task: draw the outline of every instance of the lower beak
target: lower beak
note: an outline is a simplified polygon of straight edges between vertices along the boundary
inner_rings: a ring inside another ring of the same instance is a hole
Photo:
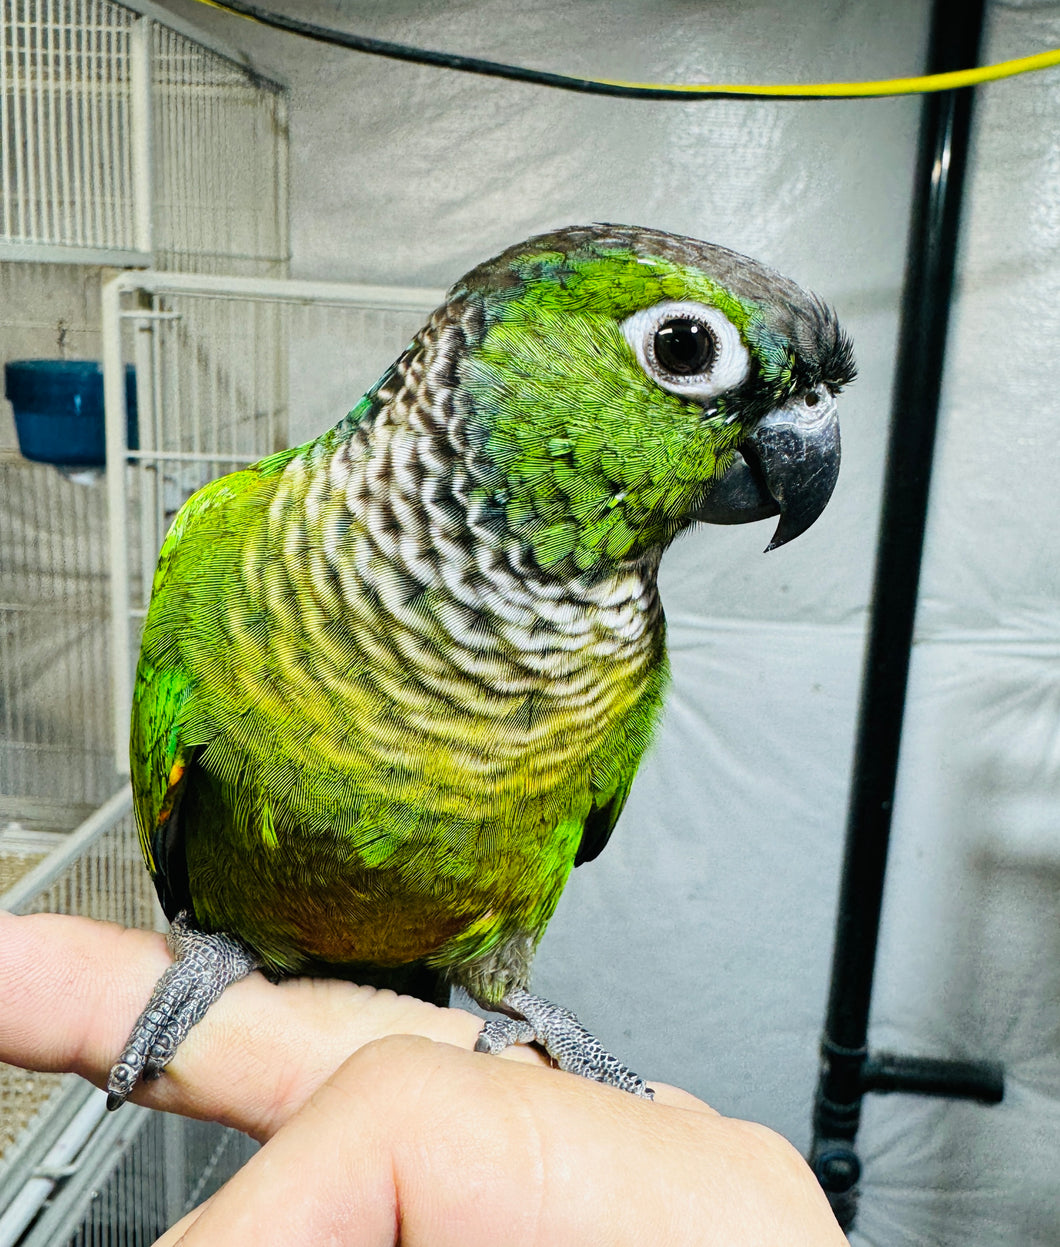
[[[772,550],[800,535],[820,516],[831,496],[840,468],[840,440],[836,401],[834,395],[814,391],[763,416],[738,449],[732,465],[713,485],[692,518],[714,524],[738,524],[778,515],[781,519],[766,551]],[[818,399],[812,406],[806,402],[807,397]]]

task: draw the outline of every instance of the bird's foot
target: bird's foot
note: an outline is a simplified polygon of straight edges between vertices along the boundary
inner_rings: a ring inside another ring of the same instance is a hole
[[[512,1044],[536,1042],[542,1046],[559,1068],[647,1099],[654,1099],[654,1091],[637,1075],[603,1047],[595,1037],[581,1025],[570,1011],[521,989],[513,989],[506,994],[499,1005],[509,1016],[487,1020],[475,1044],[475,1051],[497,1054]]]
[[[123,1103],[140,1079],[147,1081],[158,1077],[190,1030],[227,987],[261,966],[261,960],[237,940],[223,934],[207,934],[194,928],[187,913],[182,911],[173,921],[167,942],[176,959],[157,982],[147,1006],[136,1021],[123,1052],[110,1071],[107,1084],[107,1108],[113,1111]]]

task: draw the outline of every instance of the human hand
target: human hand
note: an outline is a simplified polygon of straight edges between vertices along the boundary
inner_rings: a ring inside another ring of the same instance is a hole
[[[339,1247],[494,1247],[498,1244],[616,1244],[837,1247],[846,1242],[808,1168],[789,1144],[764,1127],[724,1118],[690,1095],[657,1082],[654,1104],[546,1067],[536,1050],[519,1046],[494,1057],[471,1052],[481,1021],[468,1013],[333,980],[292,979],[276,985],[255,974],[229,988],[190,1034],[161,1078],[138,1088],[132,1098],[150,1106],[235,1126],[263,1142],[263,1148],[224,1188],[158,1240],[158,1247],[332,1243]],[[170,955],[161,936],[76,918],[0,915],[0,1060],[39,1070],[72,1070],[103,1086],[111,1062]]]

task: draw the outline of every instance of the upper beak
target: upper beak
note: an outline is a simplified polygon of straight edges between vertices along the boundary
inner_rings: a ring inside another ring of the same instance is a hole
[[[749,522],[779,514],[781,520],[766,550],[772,550],[803,533],[822,513],[834,489],[840,466],[840,441],[836,397],[823,386],[763,416],[738,449],[731,467],[716,481],[693,516],[708,523],[729,524]]]

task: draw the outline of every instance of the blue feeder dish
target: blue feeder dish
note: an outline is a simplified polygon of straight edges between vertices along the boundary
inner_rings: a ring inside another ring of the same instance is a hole
[[[102,369],[98,362],[63,360],[28,360],[5,363],[5,394],[14,409],[16,429],[22,455],[30,460],[66,467],[101,467],[106,462]],[[125,368],[128,448],[138,449],[138,434],[135,371],[132,365]]]

